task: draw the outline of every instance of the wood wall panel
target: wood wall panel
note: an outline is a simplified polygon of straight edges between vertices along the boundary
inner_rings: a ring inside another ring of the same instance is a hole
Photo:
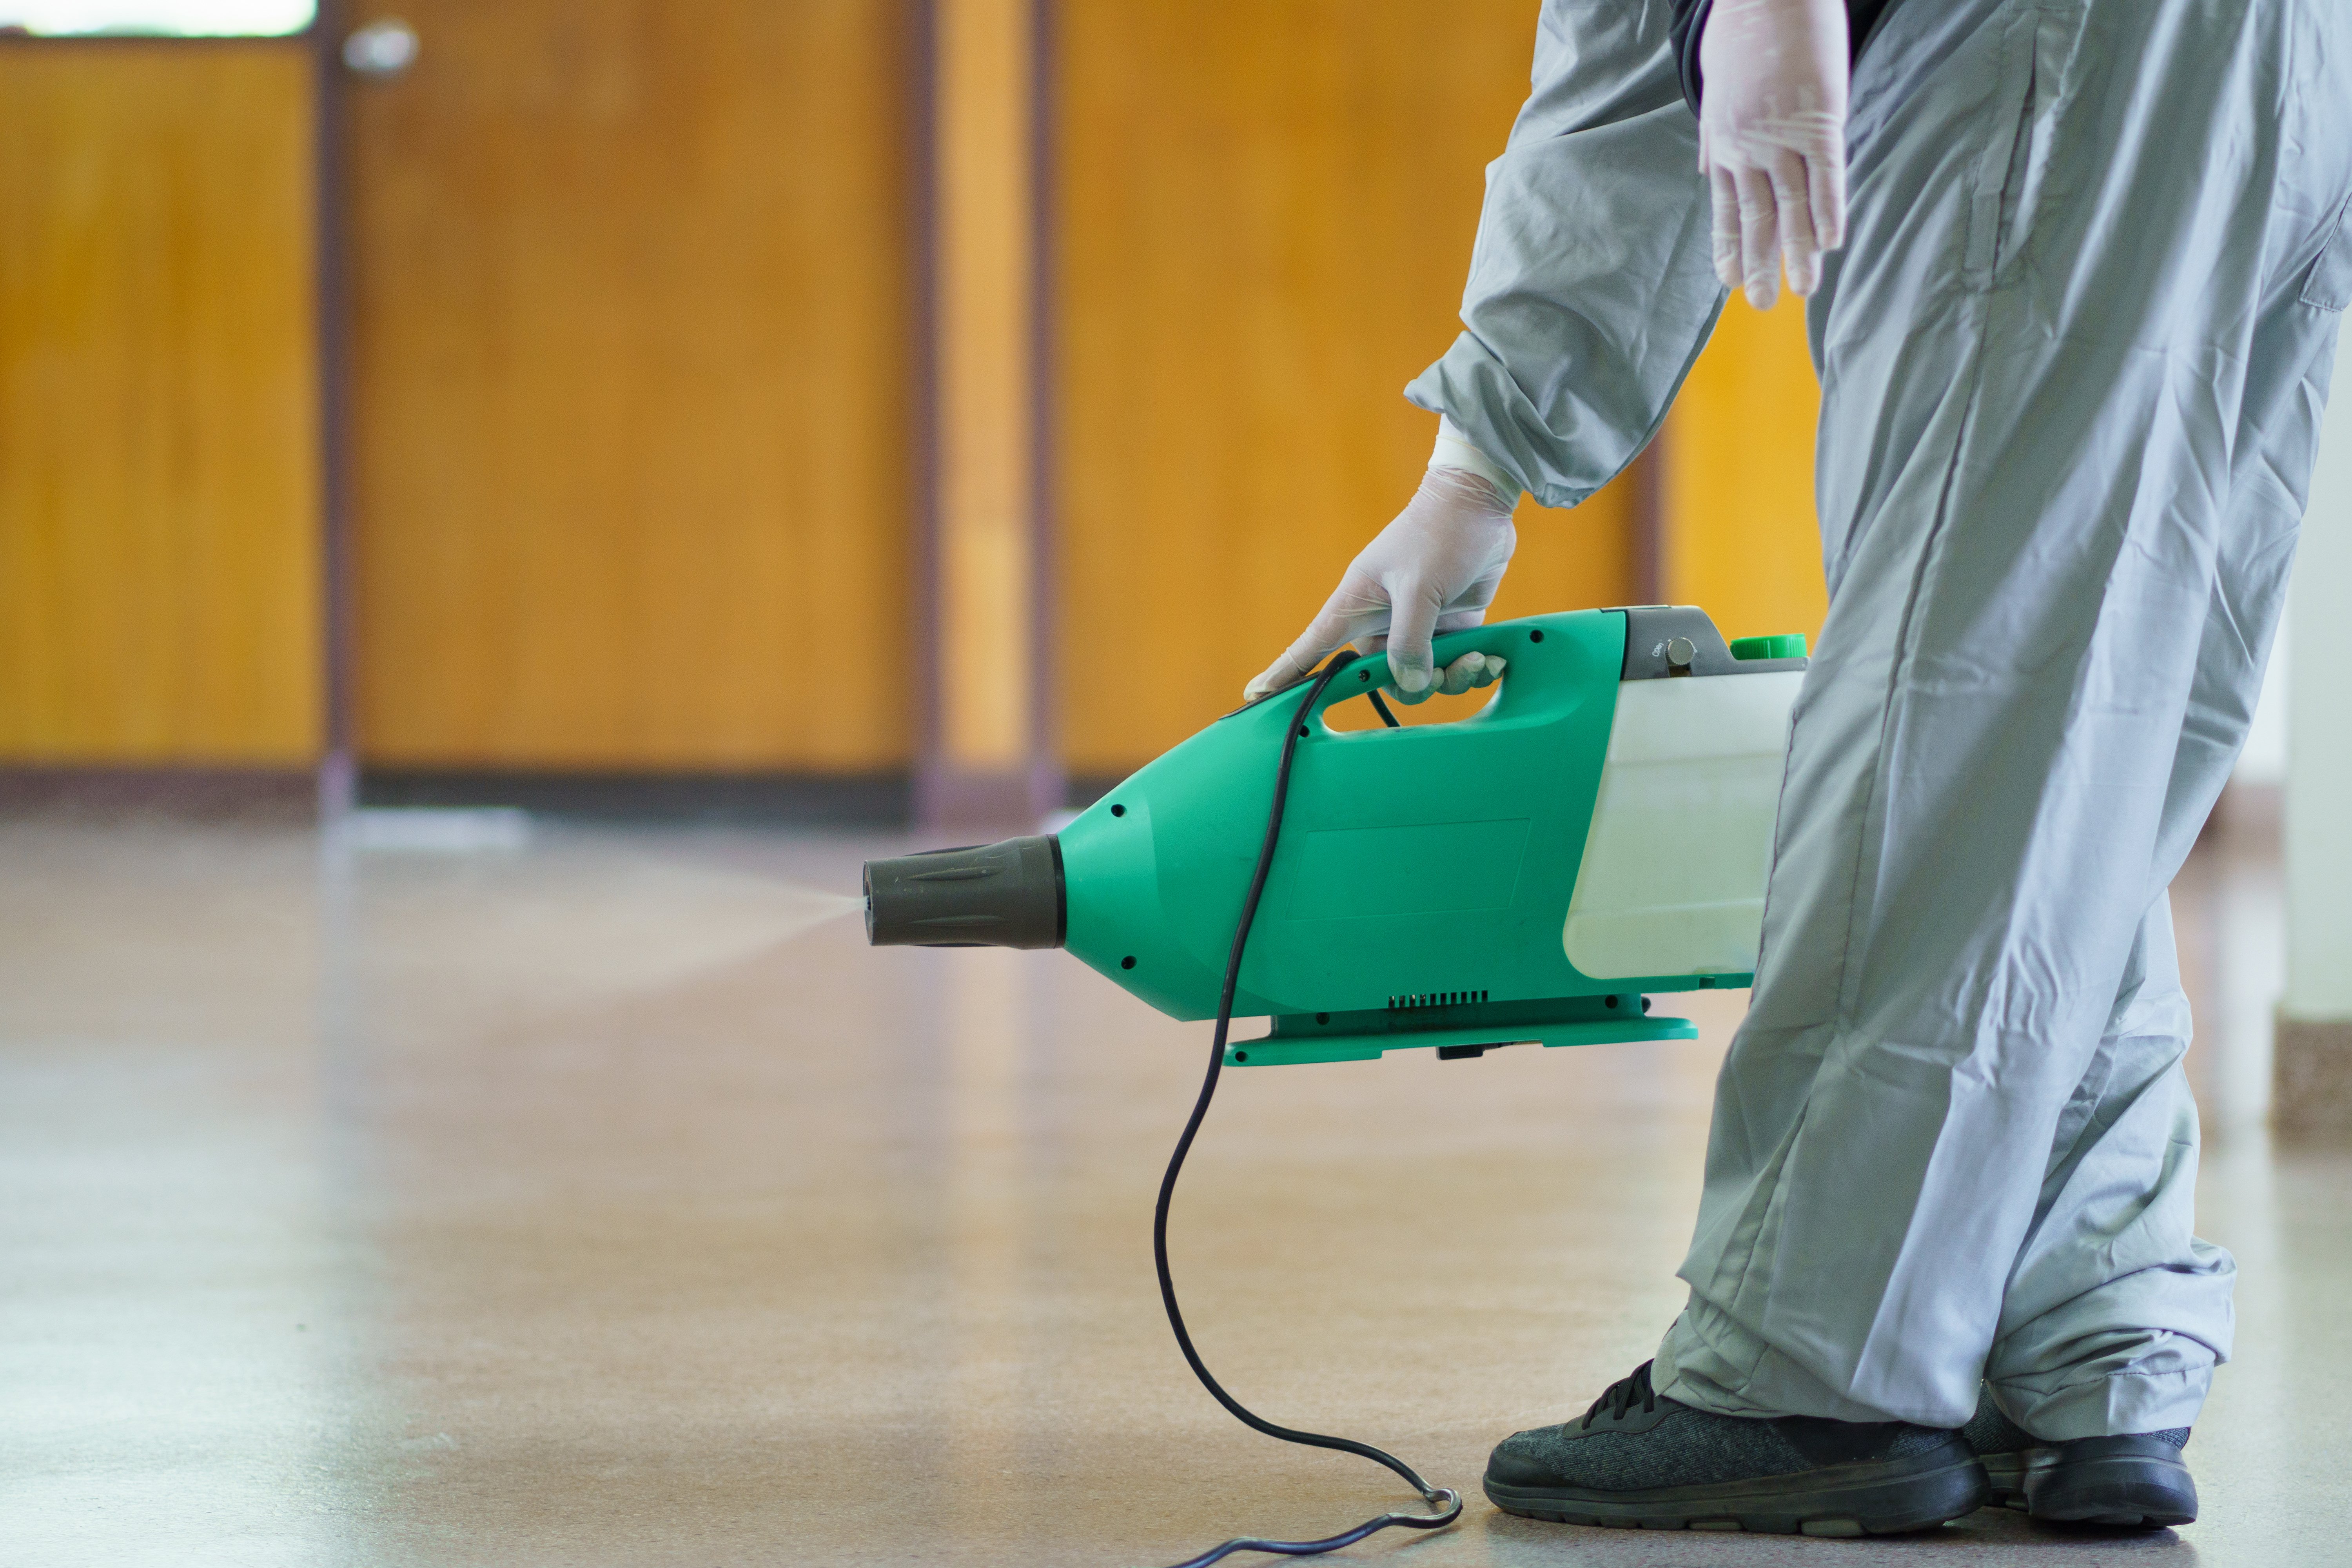
[[[281,765],[309,763],[320,747],[320,604],[310,62],[304,43],[183,44],[0,44],[0,759],[53,763]]]
[[[1236,704],[1242,685],[1305,626],[1351,556],[1408,499],[1427,459],[1436,423],[1399,394],[1454,339],[1484,181],[1527,89],[1536,8],[1518,0],[1432,5],[1422,0],[1307,0],[1276,6],[1240,0],[1064,0],[1057,12],[1055,510],[1065,753],[1073,771],[1100,775],[1134,766]],[[1618,486],[1568,515],[1523,507],[1520,551],[1496,615],[1622,602],[1633,595],[1632,512]]]
[[[620,769],[861,770],[902,764],[909,752],[911,323],[911,8],[900,0],[410,0],[422,54],[405,77],[353,89],[352,155],[360,720],[362,758],[372,764]]]
[[[938,741],[940,764],[957,775],[1001,776],[1025,769],[1035,748],[1035,508],[1034,134],[1036,5],[1054,0],[936,0],[934,63],[936,472]]]
[[[1773,310],[1759,314],[1737,295],[1727,304],[1713,338],[1695,365],[1665,426],[1664,440],[1664,574],[1668,599],[1706,607],[1727,637],[1818,630],[1827,607],[1814,489],[1814,458],[1820,393],[1806,343],[1804,301],[1785,292]]]

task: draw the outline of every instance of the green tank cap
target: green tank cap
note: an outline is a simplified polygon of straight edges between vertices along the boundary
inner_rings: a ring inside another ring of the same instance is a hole
[[[1734,638],[1728,644],[1732,658],[1737,660],[1800,658],[1807,657],[1807,637],[1801,634],[1780,634]]]

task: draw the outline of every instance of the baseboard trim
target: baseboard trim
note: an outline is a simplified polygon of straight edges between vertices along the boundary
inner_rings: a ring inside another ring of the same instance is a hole
[[[915,818],[916,788],[910,773],[897,771],[854,774],[593,773],[362,766],[354,803],[365,806],[509,806],[547,816],[613,821],[905,827]],[[0,818],[110,822],[149,817],[171,820],[311,823],[318,819],[321,778],[313,768],[0,766]],[[1053,784],[1024,776],[993,788],[971,787],[951,791],[950,818],[1003,823],[1010,832],[1029,819],[1032,796]],[[1065,797],[1072,807],[1089,805],[1120,781],[1124,774],[1072,778]]]
[[[185,821],[300,824],[317,820],[319,776],[312,768],[14,766],[0,768],[0,818],[116,824],[146,817]]]
[[[2284,815],[2284,791],[2279,784],[2231,782],[2224,787],[2200,832],[2200,841],[2222,844],[2236,849],[2277,854],[2281,847]]]
[[[1069,809],[1083,810],[1103,798],[1127,778],[1132,776],[1131,772],[1118,774],[1073,773],[1066,777],[1064,801]]]
[[[902,827],[911,817],[909,776],[901,772],[845,775],[783,773],[634,773],[383,768],[362,765],[357,786],[357,805],[382,807],[513,806],[540,816],[607,821]]]
[[[2279,1131],[2296,1133],[2352,1132],[2352,1020],[2305,1020],[2280,1015],[2275,1021],[2273,1122]]]

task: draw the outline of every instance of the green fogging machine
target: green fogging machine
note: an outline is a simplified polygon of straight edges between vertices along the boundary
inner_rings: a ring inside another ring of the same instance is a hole
[[[1256,1066],[1357,1059],[1419,1047],[1455,1058],[1514,1042],[1559,1046],[1694,1037],[1687,1021],[1644,1016],[1644,994],[1748,984],[1757,951],[1790,708],[1805,666],[1801,636],[1723,640],[1703,610],[1676,606],[1572,612],[1505,622],[1439,637],[1438,667],[1474,650],[1508,664],[1486,709],[1461,722],[1339,731],[1325,721],[1331,709],[1388,685],[1385,658],[1353,661],[1302,705],[1294,687],[1226,716],[1139,770],[1055,834],[871,862],[866,867],[868,940],[878,945],[1061,947],[1171,1018],[1213,1018],[1238,915],[1258,857],[1286,736],[1297,742],[1283,820],[1234,995],[1233,1016],[1272,1017],[1265,1037],[1228,1044],[1228,1065]]]
[[[1725,640],[1704,611],[1685,605],[1560,613],[1469,628],[1435,638],[1438,668],[1475,650],[1507,666],[1483,710],[1463,721],[1399,726],[1380,695],[1391,682],[1386,657],[1339,656],[1306,681],[1228,714],[1123,781],[1056,833],[866,863],[866,933],[874,945],[1061,947],[1171,1018],[1216,1020],[1207,1075],[1160,1184],[1153,1239],[1163,1302],[1181,1349],[1202,1384],[1238,1419],[1270,1436],[1354,1453],[1387,1467],[1420,1491],[1431,1513],[1389,1512],[1339,1535],[1308,1542],[1236,1538],[1178,1567],[1199,1568],[1241,1550],[1297,1555],[1337,1549],[1391,1525],[1433,1530],[1459,1518],[1461,1499],[1370,1445],[1275,1426],[1244,1408],[1210,1374],[1185,1330],[1168,1263],[1165,1235],[1173,1186],[1224,1068],[1355,1060],[1423,1047],[1454,1059],[1522,1042],[1549,1047],[1696,1037],[1687,1019],[1648,1016],[1652,994],[1748,985],[1758,952],[1790,710],[1807,662],[1800,635]],[[1386,728],[1338,730],[1326,716],[1358,697],[1378,708]],[[1234,1016],[1269,1017],[1264,1036],[1232,1041]]]

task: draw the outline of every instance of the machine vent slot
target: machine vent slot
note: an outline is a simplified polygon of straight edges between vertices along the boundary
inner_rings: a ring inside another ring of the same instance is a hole
[[[1388,997],[1388,1010],[1391,1012],[1404,1012],[1483,1004],[1488,1000],[1489,993],[1486,989],[1466,989],[1429,993],[1394,994]]]

